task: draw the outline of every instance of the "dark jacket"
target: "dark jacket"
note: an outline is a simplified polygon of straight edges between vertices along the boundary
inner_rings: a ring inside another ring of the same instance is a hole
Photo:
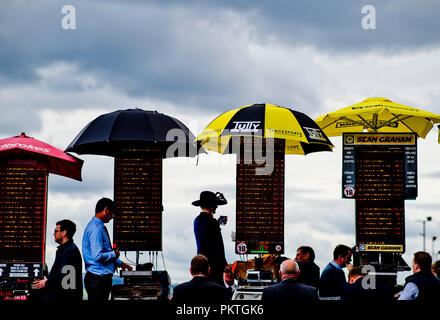
[[[211,269],[209,278],[219,284],[223,285],[223,274],[224,268],[227,263],[225,256],[223,241],[219,224],[217,220],[213,218],[210,214],[202,212],[194,221],[194,232],[196,240],[198,254],[202,254],[207,257]]]
[[[341,270],[340,270],[330,263],[329,263],[322,272],[319,284],[319,297],[340,297],[342,288],[346,284],[345,273]]]
[[[225,303],[228,299],[229,295],[227,291],[226,287],[220,285],[210,280],[206,277],[202,276],[196,276],[191,280],[187,282],[183,283],[179,285],[174,288],[173,293],[172,301],[177,304],[184,303],[191,303],[196,304],[203,303],[218,304]]]
[[[307,261],[303,262],[297,262],[300,270],[300,273],[298,277],[298,282],[311,286],[315,287],[317,288],[319,284],[320,272],[320,268],[314,262],[310,261]]]
[[[83,297],[82,266],[82,258],[79,250],[71,239],[58,247],[54,263],[51,269],[45,285],[46,291],[46,300],[51,301],[81,301]]]
[[[375,288],[363,288],[362,282],[364,278],[362,276],[352,284],[346,283],[342,288],[341,295],[341,299],[346,301],[355,302],[380,302],[393,301],[394,292],[392,287],[385,283],[376,279],[375,284]]]
[[[263,290],[262,297],[262,301],[272,303],[281,302],[279,301],[290,302],[311,302],[318,301],[317,289],[313,287],[300,283],[295,279],[291,278],[287,278],[277,284],[266,287]]]
[[[419,293],[416,299],[418,301],[439,301],[440,297],[440,281],[430,272],[418,272],[406,278],[406,283],[412,282],[418,287]]]

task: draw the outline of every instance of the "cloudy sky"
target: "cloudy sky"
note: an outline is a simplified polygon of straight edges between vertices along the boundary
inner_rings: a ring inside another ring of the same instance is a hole
[[[23,132],[64,150],[87,123],[103,113],[134,107],[161,112],[180,119],[197,135],[217,115],[238,106],[265,102],[292,108],[305,113],[315,120],[320,115],[361,101],[369,97],[386,97],[396,102],[440,114],[440,39],[438,35],[440,4],[435,0],[409,1],[375,1],[371,0],[303,1],[144,1],[134,0],[46,1],[3,0],[0,4],[0,138],[10,137]],[[318,265],[323,269],[330,259],[334,246],[340,243],[354,245],[354,201],[341,199],[341,137],[333,137],[334,151],[286,158],[285,221],[286,256],[294,257],[298,245],[309,245],[315,248]],[[235,157],[210,154],[200,156],[197,166],[195,159],[168,159],[164,161],[164,181],[163,258],[173,283],[189,280],[189,262],[196,252],[192,223],[199,211],[191,205],[202,190],[222,191],[230,203],[217,212],[229,217],[228,225],[222,230],[228,262],[238,261],[230,235],[235,229]],[[47,264],[52,265],[56,248],[52,234],[54,223],[63,218],[73,219],[79,227],[74,240],[80,245],[84,228],[92,216],[96,201],[102,196],[113,197],[113,158],[82,154],[84,162],[82,183],[54,175],[49,177],[47,253]],[[406,261],[410,263],[413,252],[422,249],[422,224],[416,221],[432,215],[433,221],[427,224],[427,248],[430,253],[432,235],[440,238],[439,189],[440,170],[436,165],[440,150],[437,141],[438,128],[434,128],[425,139],[418,142],[419,197],[414,201],[406,201]],[[365,6],[374,7],[376,15],[375,29],[364,29],[367,13],[362,11]],[[75,21],[65,18],[74,11],[62,11],[67,4],[75,9]],[[158,269],[164,268],[160,255]],[[147,262],[146,254],[141,257],[141,262]]]

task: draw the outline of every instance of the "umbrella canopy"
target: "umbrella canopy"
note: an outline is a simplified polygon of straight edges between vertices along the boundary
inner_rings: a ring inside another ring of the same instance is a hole
[[[21,135],[3,139],[0,140],[0,157],[32,156],[46,160],[48,163],[50,173],[52,173],[64,176],[81,181],[81,171],[83,163],[83,160],[77,158],[64,152],[60,149],[59,149],[39,140],[26,136],[25,133],[21,133]]]
[[[120,110],[105,114],[98,117],[85,126],[82,130],[69,145],[65,151],[72,151],[79,154],[91,154],[112,156],[116,156],[122,149],[132,147],[160,147],[163,157],[190,156],[195,156],[204,150],[193,143],[195,137],[185,125],[177,119],[155,111],[147,111],[140,109],[128,109],[126,110]],[[184,152],[172,152],[172,154],[167,154],[167,150],[173,144],[179,150],[184,150]]]
[[[361,132],[366,129],[369,132],[410,132],[415,133],[420,137],[425,138],[427,134],[431,129],[434,123],[440,122],[440,115],[435,114],[411,107],[395,103],[385,98],[369,98],[359,103],[318,117],[315,121],[324,131],[329,136],[338,136],[345,132]]]
[[[313,120],[303,113],[279,106],[268,104],[256,104],[245,106],[225,112],[212,121],[199,135],[196,140],[201,142],[202,146],[206,149],[225,154],[232,136],[248,136],[281,139],[285,140],[285,154],[307,154],[312,152],[325,151],[331,151],[333,146],[327,137],[319,127]]]

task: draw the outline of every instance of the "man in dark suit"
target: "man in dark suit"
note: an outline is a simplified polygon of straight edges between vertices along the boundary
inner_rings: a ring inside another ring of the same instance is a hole
[[[76,231],[76,226],[74,222],[65,219],[60,221],[56,222],[56,226],[53,234],[55,242],[59,244],[56,254],[55,260],[48,277],[41,280],[35,280],[31,286],[35,289],[46,289],[46,301],[81,301],[83,297],[82,270],[82,258],[79,250],[73,241],[73,236]]]
[[[219,221],[214,218],[218,205],[223,205],[227,203],[223,197],[218,197],[215,193],[208,191],[203,191],[200,195],[200,199],[191,203],[195,206],[200,206],[202,212],[194,219],[194,231],[197,248],[197,253],[206,256],[208,259],[210,267],[210,273],[209,278],[213,281],[223,286],[223,273],[227,262],[225,257],[224,246]]]
[[[228,299],[229,295],[226,288],[208,279],[208,275],[210,270],[208,260],[205,256],[198,254],[192,259],[191,264],[190,272],[194,279],[174,287],[172,301],[177,304],[186,303],[191,303],[198,304],[203,303],[218,304],[225,303]]]
[[[229,296],[229,300],[231,300],[235,291],[236,291],[237,287],[237,286],[235,283],[235,276],[233,272],[232,271],[232,266],[229,264],[227,264],[224,270],[223,278],[224,280],[224,284],[227,290]]]
[[[320,275],[320,268],[314,263],[315,255],[314,251],[311,247],[307,246],[302,246],[297,249],[297,252],[295,260],[298,264],[300,269],[300,274],[298,278],[298,281],[307,285],[315,287],[318,287]]]
[[[341,244],[336,246],[333,253],[333,261],[330,262],[323,271],[321,275],[319,286],[319,296],[325,300],[333,299],[340,300],[342,287],[347,283],[343,269],[350,263],[351,259],[352,250],[347,246]]]
[[[315,288],[298,282],[297,278],[300,273],[298,265],[295,261],[288,259],[281,264],[279,274],[280,272],[281,282],[277,284],[266,287],[263,290],[262,297],[262,301],[271,303],[286,302],[313,302],[318,301],[317,289]]]
[[[389,302],[393,300],[393,287],[389,284],[373,275],[369,275],[363,272],[360,267],[353,267],[348,274],[349,283],[343,286],[341,292],[341,300],[359,303],[370,302]],[[365,278],[370,276],[370,279]]]

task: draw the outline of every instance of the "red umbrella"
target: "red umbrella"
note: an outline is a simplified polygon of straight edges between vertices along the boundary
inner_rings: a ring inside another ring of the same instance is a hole
[[[68,177],[82,182],[81,173],[83,162],[84,161],[46,143],[25,135],[25,133],[21,133],[21,135],[3,139],[0,139],[0,157],[23,156],[34,156],[45,159],[48,163],[49,167],[49,172],[52,173]]]

